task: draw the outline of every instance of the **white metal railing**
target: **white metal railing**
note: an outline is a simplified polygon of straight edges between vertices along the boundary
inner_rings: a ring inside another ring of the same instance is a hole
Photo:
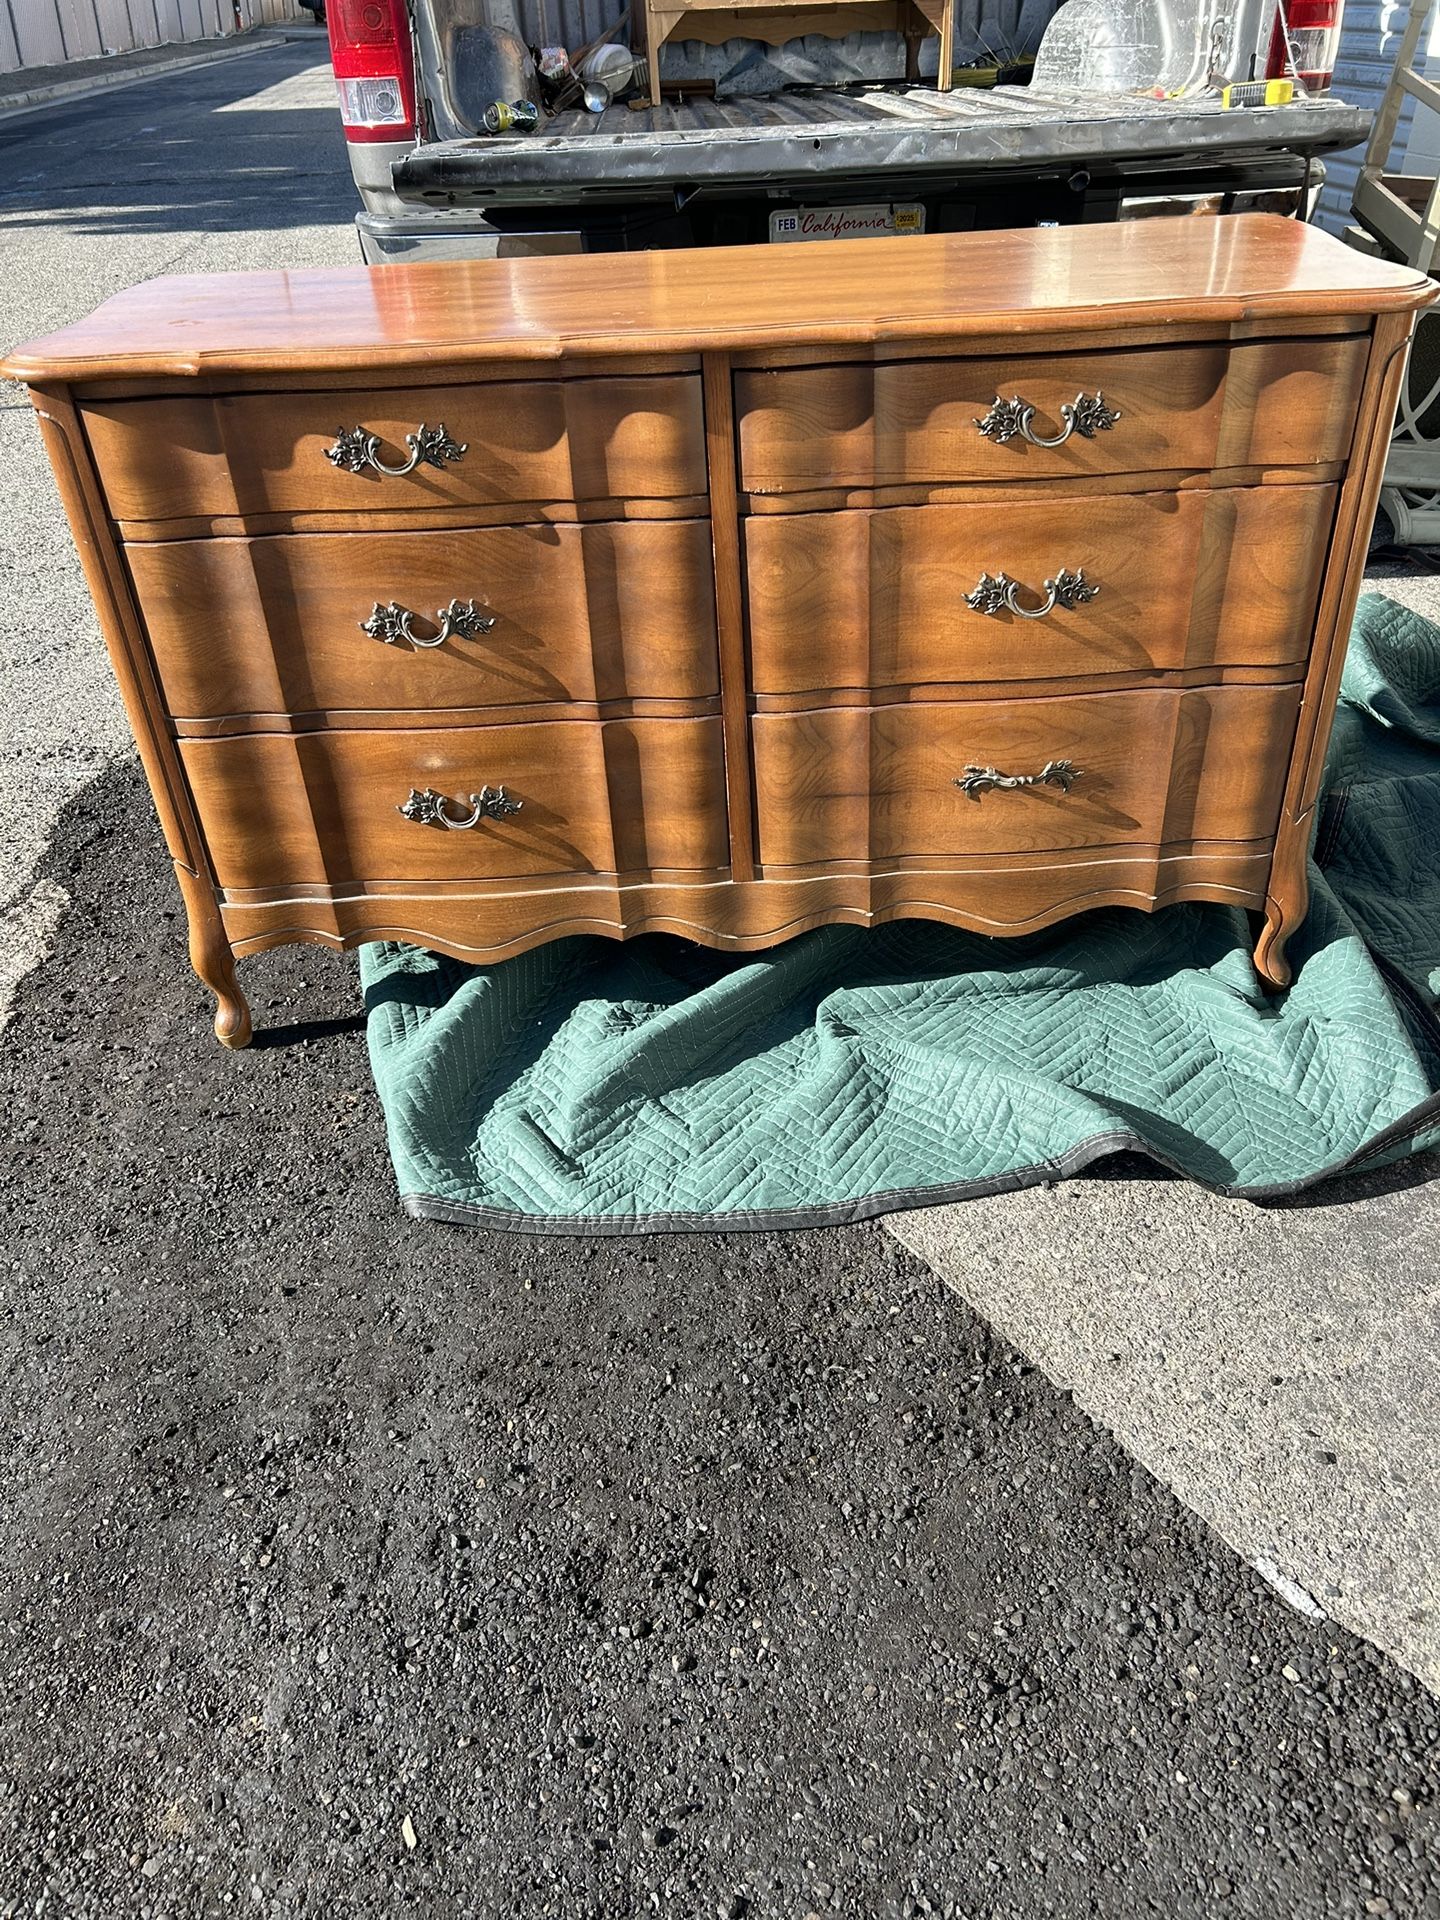
[[[1439,423],[1433,412],[1440,400],[1440,372],[1423,393],[1417,390],[1414,379],[1415,363],[1413,356],[1402,387],[1393,439],[1386,462],[1380,504],[1393,525],[1398,545],[1440,546],[1440,441],[1433,431]],[[1419,328],[1432,329],[1438,323],[1430,315],[1421,314]],[[1427,423],[1432,430],[1428,435],[1424,430]]]

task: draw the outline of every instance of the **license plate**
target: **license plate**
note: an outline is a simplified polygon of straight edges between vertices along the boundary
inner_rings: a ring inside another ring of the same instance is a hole
[[[769,239],[773,244],[858,237],[921,235],[925,230],[925,213],[922,205],[876,204],[838,207],[801,208],[772,211],[769,217]]]

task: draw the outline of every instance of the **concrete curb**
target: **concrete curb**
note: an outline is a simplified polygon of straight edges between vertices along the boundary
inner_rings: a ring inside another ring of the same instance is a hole
[[[40,86],[0,94],[0,123],[30,113],[57,101],[71,100],[165,76],[179,71],[265,50],[293,40],[312,37],[311,31],[299,26],[295,32],[265,29],[243,36],[228,37],[222,42],[194,43],[171,59],[132,63],[126,55],[117,56],[102,68]]]

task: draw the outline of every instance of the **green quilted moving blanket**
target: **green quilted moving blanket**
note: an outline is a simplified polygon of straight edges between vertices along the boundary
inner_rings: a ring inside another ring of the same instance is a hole
[[[470,967],[395,943],[361,950],[370,1051],[403,1205],[414,1215],[491,1227],[579,1233],[817,1225],[1061,1178],[1118,1149],[1137,1151],[1223,1192],[1273,1197],[1440,1141],[1440,627],[1373,595],[1357,612],[1314,848],[1311,915],[1290,944],[1296,983],[1278,998],[1261,989],[1250,962],[1251,929],[1244,915],[1216,906],[1094,911],[1041,934],[1006,942],[914,920],[872,930],[826,927],[759,955],[723,956],[667,936],[564,939],[494,967]]]

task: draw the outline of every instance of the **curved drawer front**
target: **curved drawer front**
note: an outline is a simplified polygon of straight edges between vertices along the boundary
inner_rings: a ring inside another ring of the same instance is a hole
[[[230,715],[453,708],[652,697],[705,698],[718,690],[710,523],[690,521],[554,524],[458,531],[195,540],[133,544],[126,555],[147,620],[168,708],[179,720]]]
[[[283,890],[300,885],[718,869],[728,865],[721,731],[718,719],[567,722],[426,731],[338,731],[183,742],[180,750],[219,883],[224,890]],[[479,811],[476,825],[451,829],[436,811],[458,822]]]
[[[1275,486],[1130,495],[1023,498],[1005,503],[752,516],[744,528],[754,688],[761,693],[1075,676],[1203,666],[1281,665],[1305,660],[1336,499],[1332,486]],[[1047,582],[1057,582],[1061,598],[1041,617],[1025,617],[1000,600],[999,581],[1014,581],[1013,600],[1033,616],[1047,603]]]
[[[740,372],[736,384],[742,489],[759,493],[1124,474],[1239,466],[1311,465],[1343,460],[1348,454],[1368,345],[1362,337],[1341,337],[1007,358],[906,361]],[[995,399],[1031,407],[1030,432],[1038,438],[1067,437],[1057,446],[1038,446],[1013,427],[1016,413],[993,415]],[[1066,408],[1083,399],[1077,422],[1067,434]],[[1100,395],[1106,414],[1092,407]]]
[[[695,375],[654,375],[413,388],[90,402],[82,413],[113,517],[138,522],[269,512],[386,512],[461,506],[679,498],[704,494],[706,483],[701,385]],[[416,451],[407,438],[421,429],[444,430],[452,454],[438,445],[408,473],[381,473],[365,460],[355,432],[374,438],[374,457],[388,468],[403,467]]]
[[[1098,847],[1260,840],[1274,833],[1300,698],[1296,686],[1123,691],[996,702],[929,703],[760,715],[752,720],[762,862],[768,866],[969,855],[999,855]],[[990,784],[986,772],[1031,785]]]

